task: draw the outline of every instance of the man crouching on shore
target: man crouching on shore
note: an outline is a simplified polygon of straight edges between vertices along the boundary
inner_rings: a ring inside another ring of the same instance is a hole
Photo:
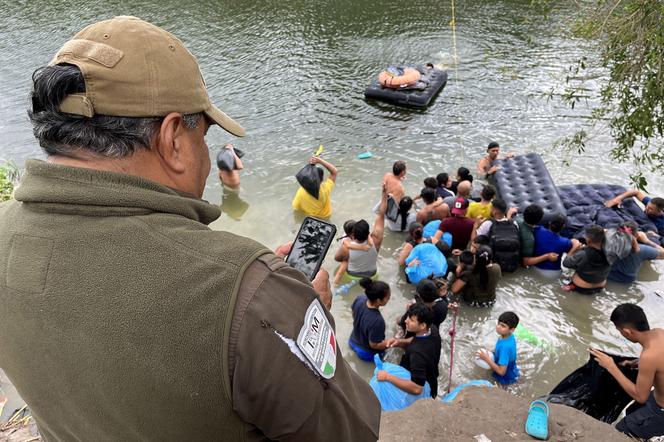
[[[652,437],[664,435],[664,330],[660,329],[651,330],[644,311],[638,306],[634,304],[626,303],[615,308],[610,318],[622,336],[632,342],[640,344],[643,348],[640,358],[633,363],[638,364],[638,376],[635,384],[630,381],[620,370],[613,359],[609,356],[595,349],[588,349],[599,364],[607,370],[618,382],[623,389],[637,402],[644,405],[629,414],[616,425],[616,429],[633,437],[648,439]]]

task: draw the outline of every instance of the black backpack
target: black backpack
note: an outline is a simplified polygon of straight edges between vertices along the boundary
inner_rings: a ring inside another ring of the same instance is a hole
[[[491,226],[489,233],[490,244],[493,254],[493,261],[499,265],[503,273],[516,271],[519,266],[520,252],[521,247],[519,230],[515,222],[510,220],[502,221],[493,220]]]

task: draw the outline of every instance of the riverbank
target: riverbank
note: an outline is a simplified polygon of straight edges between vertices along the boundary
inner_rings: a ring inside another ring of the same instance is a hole
[[[525,433],[524,429],[530,400],[513,395],[499,388],[478,387],[466,389],[450,404],[432,400],[421,400],[402,411],[383,413],[381,421],[381,442],[425,441],[437,440],[454,441],[521,441],[536,440]],[[622,442],[631,440],[617,431],[610,425],[599,421],[573,408],[556,404],[550,404],[549,429],[549,441],[583,441]],[[482,434],[487,439],[481,439]]]
[[[395,412],[382,413],[380,436],[380,442],[427,441],[435,440],[456,441],[521,441],[534,440],[523,431],[530,401],[524,398],[518,397],[499,388],[472,387],[461,392],[451,405],[434,400],[420,400],[407,409]],[[573,408],[556,404],[550,404],[549,431],[549,441],[582,441],[623,442],[631,440],[618,432],[610,425],[599,421]],[[40,441],[33,420],[29,424],[0,432],[0,442],[15,442]],[[487,439],[482,439],[479,435],[484,435]]]

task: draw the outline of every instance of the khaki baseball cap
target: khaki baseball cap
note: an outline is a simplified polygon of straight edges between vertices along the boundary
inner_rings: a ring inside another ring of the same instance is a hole
[[[97,114],[130,117],[153,117],[164,116],[171,112],[187,114],[202,112],[212,121],[233,135],[244,136],[245,130],[235,121],[211,103],[196,58],[186,49],[181,41],[167,31],[135,17],[121,16],[87,26],[64,45],[57,53],[50,64],[72,64],[80,69],[84,77],[86,92],[69,95],[61,102],[60,111],[90,117]]]

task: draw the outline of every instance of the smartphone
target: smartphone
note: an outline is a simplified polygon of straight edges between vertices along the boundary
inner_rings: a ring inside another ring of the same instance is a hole
[[[301,271],[312,281],[320,268],[337,230],[335,225],[329,223],[312,217],[306,217],[301,225],[290,252],[285,261],[293,267]]]

